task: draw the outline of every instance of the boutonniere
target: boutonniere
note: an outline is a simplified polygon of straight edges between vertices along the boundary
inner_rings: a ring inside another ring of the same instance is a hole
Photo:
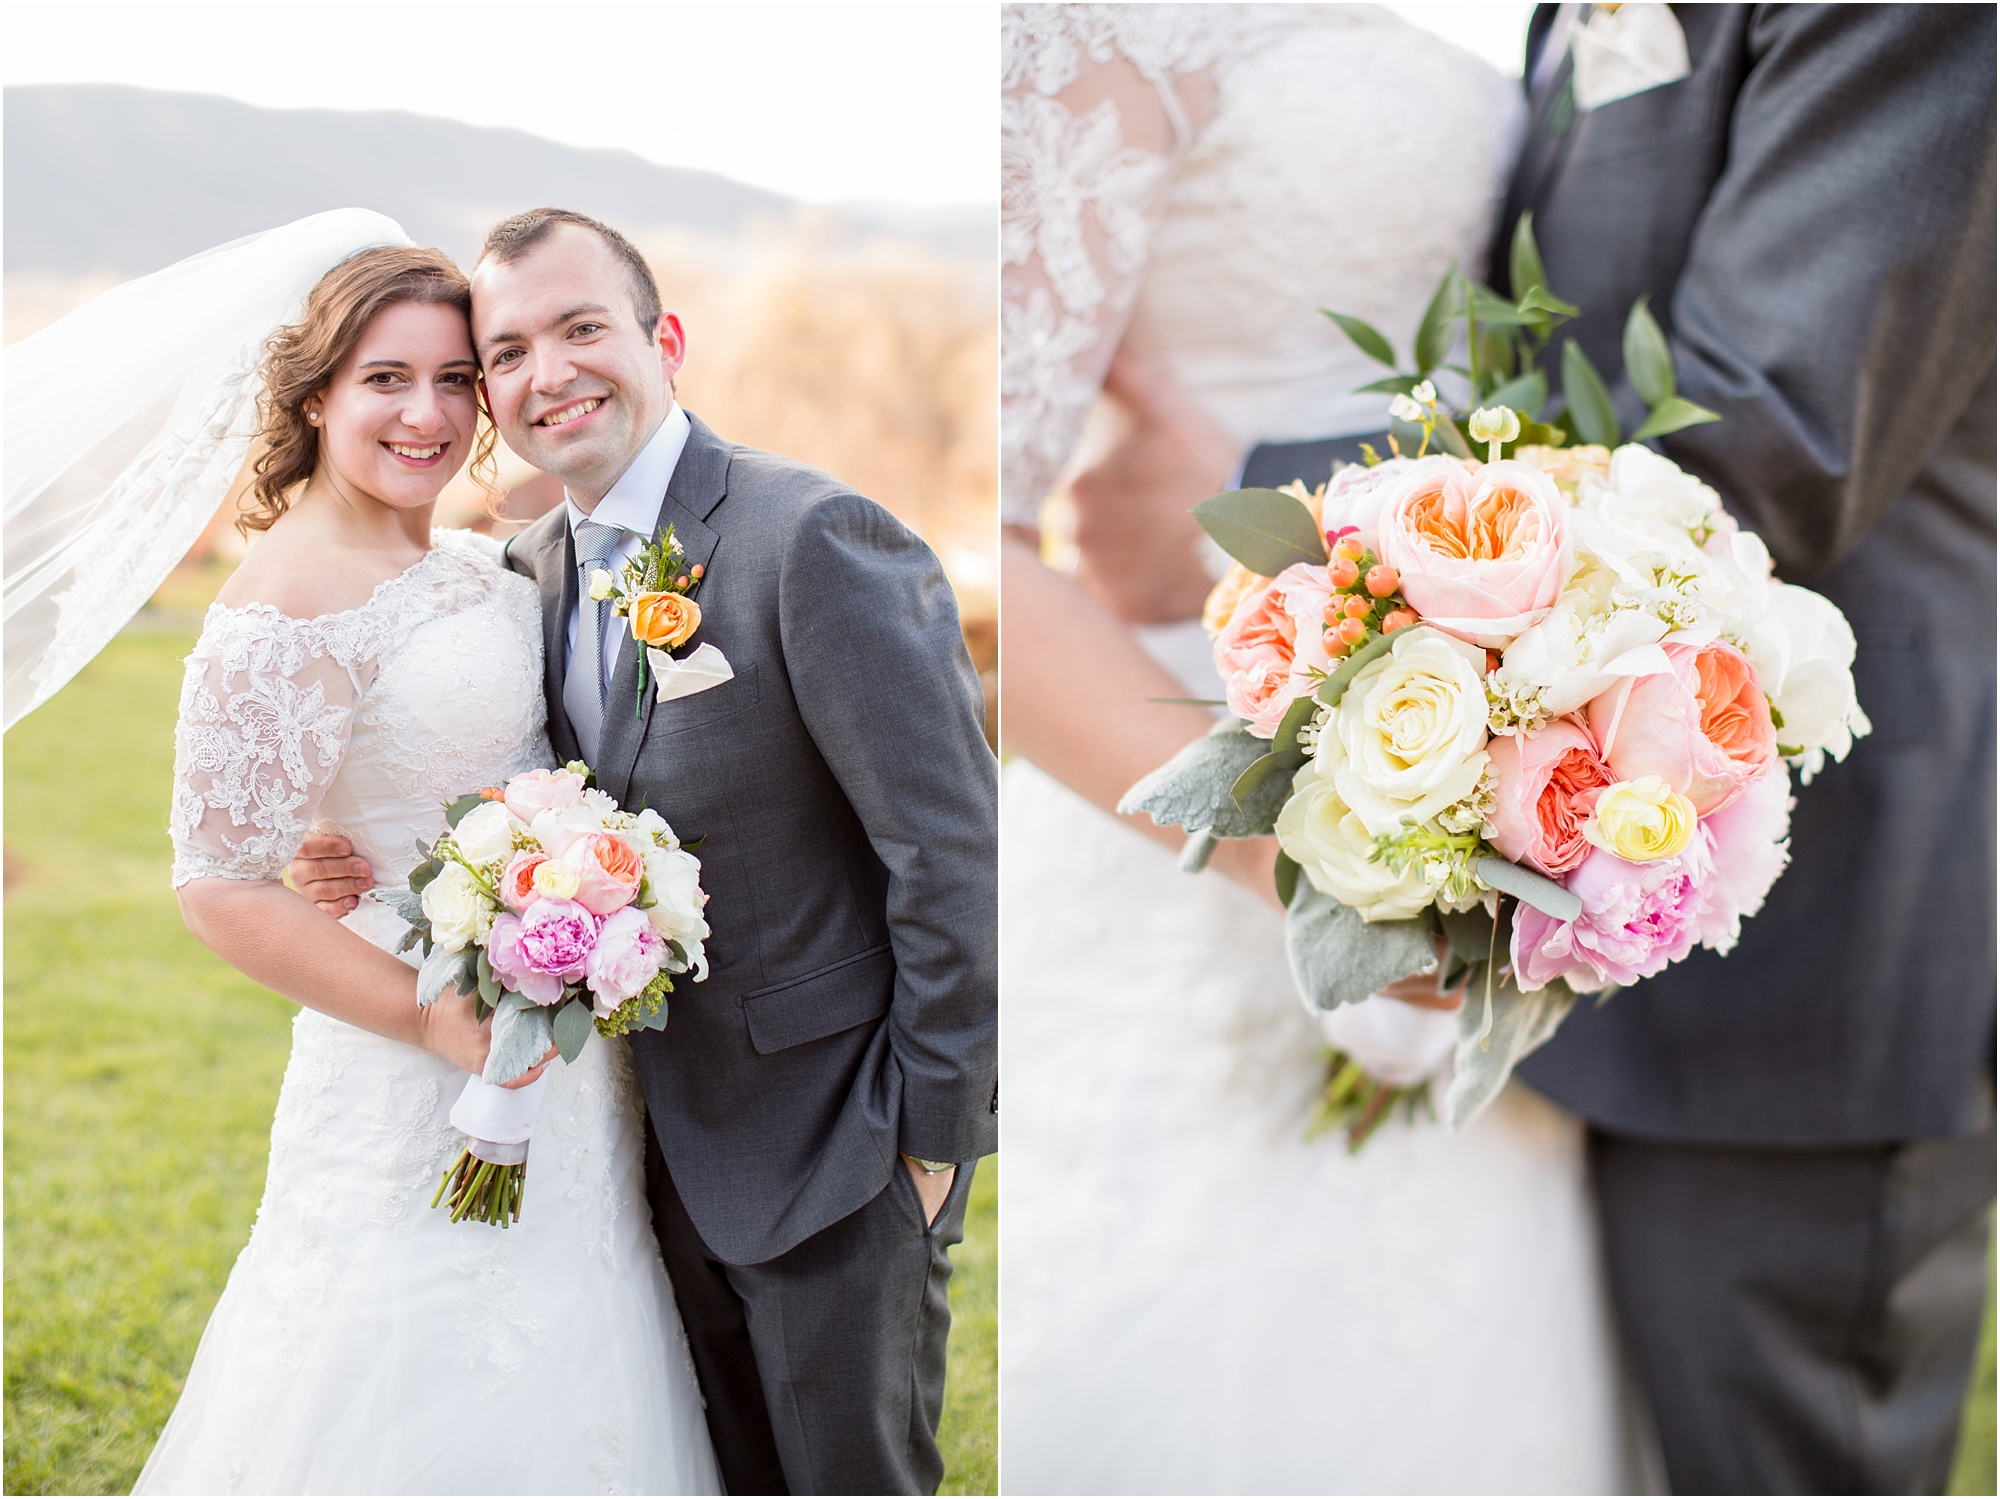
[[[701,609],[690,595],[705,576],[703,564],[686,565],[685,554],[670,523],[659,541],[648,543],[616,574],[606,568],[592,572],[588,593],[594,601],[610,604],[614,613],[628,620],[635,643],[645,648],[640,664],[635,717],[642,717],[649,664],[658,682],[658,701],[667,701],[730,679],[734,674],[719,649],[705,643],[683,661],[675,661],[670,652],[690,640],[701,624]]]

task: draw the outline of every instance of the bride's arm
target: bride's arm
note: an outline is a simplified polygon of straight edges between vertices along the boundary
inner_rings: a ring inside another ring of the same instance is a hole
[[[483,1069],[489,1029],[474,1020],[471,997],[448,994],[426,1009],[416,1004],[416,972],[279,883],[285,864],[309,825],[344,757],[359,687],[354,672],[327,654],[317,626],[275,616],[233,615],[212,628],[189,657],[177,733],[173,811],[174,881],[185,923],[197,939],[250,978],[296,1002],[379,1035],[424,1048],[473,1073]]]

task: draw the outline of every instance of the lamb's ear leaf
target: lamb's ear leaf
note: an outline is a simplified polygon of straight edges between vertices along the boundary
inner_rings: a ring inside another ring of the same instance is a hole
[[[540,1063],[552,1044],[551,1018],[546,1007],[529,1005],[519,1008],[498,1007],[494,1012],[490,1045],[482,1078],[488,1083],[503,1084],[515,1080]]]
[[[579,998],[570,1000],[556,1011],[552,1024],[553,1041],[565,1063],[574,1062],[594,1029],[591,1007]]]
[[[1675,375],[1671,353],[1665,335],[1648,308],[1648,298],[1642,294],[1633,304],[1623,331],[1622,347],[1626,373],[1649,408],[1656,409],[1675,396]]]
[[[1582,442],[1615,448],[1619,442],[1619,428],[1615,409],[1599,373],[1574,338],[1565,340],[1562,363],[1562,376],[1568,416]]]
[[[1393,369],[1397,362],[1391,344],[1381,333],[1363,320],[1321,308],[1322,313],[1336,323],[1362,353],[1374,361]]]
[[[427,1007],[448,990],[459,990],[471,986],[476,980],[476,959],[472,949],[461,948],[454,952],[446,952],[442,947],[433,947],[419,971],[417,1000],[420,1007]]]
[[[1438,964],[1429,926],[1423,919],[1371,922],[1307,882],[1298,881],[1286,912],[1287,953],[1301,994],[1311,1007],[1324,1011],[1355,1002],[1410,974],[1434,972]]]
[[[1673,396],[1653,409],[1648,418],[1632,436],[1635,441],[1663,435],[1692,426],[1721,420],[1719,414],[1678,396]]]
[[[1244,804],[1236,801],[1231,790],[1251,764],[1269,754],[1270,743],[1248,733],[1238,724],[1229,722],[1183,748],[1173,759],[1141,779],[1121,799],[1118,810],[1125,815],[1146,811],[1159,826],[1180,826],[1192,832],[1208,829],[1220,837],[1257,836],[1271,831],[1277,811],[1289,793],[1289,781],[1283,777],[1265,779]]]
[[[1258,576],[1276,577],[1294,563],[1323,564],[1328,560],[1325,540],[1310,511],[1295,497],[1274,489],[1252,488],[1227,492],[1203,501],[1192,510],[1193,517],[1228,555]]]
[[[1500,858],[1488,856],[1477,861],[1474,873],[1490,887],[1513,896],[1558,921],[1566,922],[1575,921],[1582,911],[1581,900],[1561,885],[1536,871]]]
[[[1516,988],[1511,977],[1494,980],[1489,994],[1485,984],[1481,959],[1460,1012],[1452,1082],[1446,1100],[1445,1114],[1451,1129],[1460,1130],[1486,1108],[1502,1088],[1518,1062],[1549,1039],[1574,1002],[1575,996],[1560,980],[1526,994]]]

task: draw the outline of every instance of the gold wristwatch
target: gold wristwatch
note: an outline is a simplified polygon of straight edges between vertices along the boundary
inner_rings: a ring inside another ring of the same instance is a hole
[[[933,1176],[954,1170],[957,1163],[948,1161],[942,1162],[926,1160],[912,1156],[906,1155],[905,1158],[916,1165],[928,1176]]]

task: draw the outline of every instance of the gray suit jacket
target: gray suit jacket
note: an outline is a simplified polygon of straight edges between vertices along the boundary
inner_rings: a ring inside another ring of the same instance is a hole
[[[1851,1143],[1977,1131],[1990,1105],[1994,1012],[1995,11],[1991,6],[1927,5],[1673,6],[1687,37],[1692,75],[1579,115],[1563,110],[1567,60],[1537,99],[1493,256],[1504,277],[1506,235],[1530,208],[1552,287],[1585,311],[1568,329],[1609,379],[1622,369],[1622,320],[1643,292],[1671,337],[1682,393],[1725,419],[1659,439],[1661,450],[1715,486],[1732,512],[1767,541],[1782,577],[1826,593],[1856,627],[1856,687],[1876,732],[1797,794],[1790,865],[1728,959],[1703,952],[1571,1019],[1519,1071],[1540,1089],[1604,1127],[1650,1138],[1765,1144]],[[1253,456],[1246,483],[1323,470],[1318,452],[1266,448]],[[1610,381],[1629,431],[1643,404],[1623,377]],[[1555,9],[1542,6],[1530,31],[1530,70]]]
[[[732,682],[636,713],[639,656],[626,637],[614,666],[597,767],[598,784],[624,806],[657,808],[684,839],[699,838],[711,933],[707,981],[677,984],[666,1030],[633,1035],[638,1075],[676,1187],[710,1250],[742,1265],[773,1258],[872,1199],[904,1153],[966,1162],[996,1148],[996,764],[981,734],[982,694],[961,638],[954,597],[933,555],[915,535],[875,504],[808,466],[722,440],[695,419],[660,514],[705,573],[696,593],[703,619],[693,643],[714,643],[734,667]],[[511,542],[508,563],[542,591],[550,733],[559,761],[580,753],[561,705],[568,617],[578,586],[570,530],[560,507]]]

